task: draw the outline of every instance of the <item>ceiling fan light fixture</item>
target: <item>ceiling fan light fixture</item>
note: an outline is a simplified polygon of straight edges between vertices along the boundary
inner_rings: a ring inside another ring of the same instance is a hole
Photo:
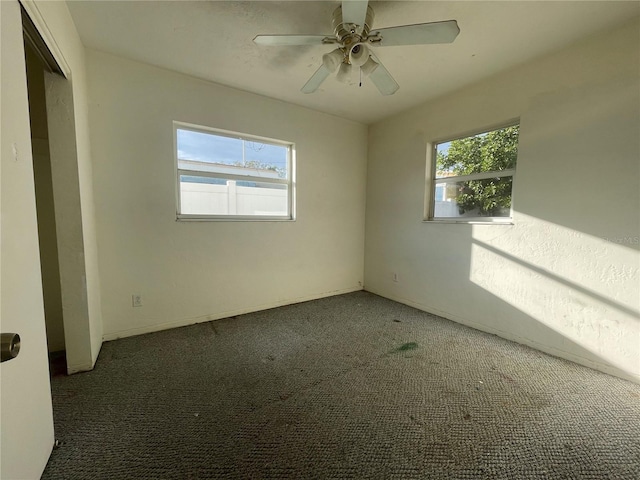
[[[324,66],[331,72],[335,72],[343,61],[344,59],[344,54],[341,48],[337,48],[331,52],[323,55],[322,60]]]
[[[367,45],[363,43],[357,43],[350,49],[349,54],[349,60],[352,65],[359,67],[365,64],[369,58],[369,49]]]
[[[344,61],[340,66],[336,77],[338,81],[347,84],[351,84],[352,80],[351,78],[353,69],[352,65]]]
[[[379,65],[370,55],[367,60],[361,67],[361,71],[362,75],[366,78],[367,77],[376,70],[376,69]]]

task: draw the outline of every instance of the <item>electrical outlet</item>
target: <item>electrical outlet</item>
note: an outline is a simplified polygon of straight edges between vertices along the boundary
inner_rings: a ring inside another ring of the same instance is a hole
[[[133,294],[132,297],[132,306],[135,307],[139,307],[143,306],[143,302],[142,295],[140,294]]]
[[[393,275],[393,282],[396,282],[396,284],[399,280],[398,274],[394,272]]]

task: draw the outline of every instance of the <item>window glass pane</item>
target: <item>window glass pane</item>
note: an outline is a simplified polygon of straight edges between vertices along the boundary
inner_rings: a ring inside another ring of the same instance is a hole
[[[242,162],[242,145],[240,139],[181,129],[177,128],[177,151],[179,159],[200,161],[204,162],[230,165],[234,165]]]
[[[284,146],[261,143],[253,141],[244,141],[245,160],[244,161],[247,168],[256,168],[275,172],[279,178],[287,178],[287,164],[288,148]]]
[[[257,181],[240,181],[190,175],[180,175],[180,201],[182,214],[201,215],[275,216],[289,216],[288,186],[284,184],[273,184]]]
[[[443,188],[443,195],[435,199],[434,217],[439,218],[492,217],[510,217],[512,185],[512,176],[460,182],[454,181],[436,184]]]
[[[177,128],[177,146],[178,168],[182,170],[203,171],[266,178],[288,179],[288,159],[289,147],[285,145],[278,145],[224,136]]]
[[[436,145],[436,178],[445,178],[451,176],[469,175],[475,173],[498,171],[515,168],[517,158],[519,126],[517,125],[443,143]]]

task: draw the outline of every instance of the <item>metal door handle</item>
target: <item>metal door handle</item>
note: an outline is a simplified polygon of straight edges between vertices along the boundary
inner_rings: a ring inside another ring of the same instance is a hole
[[[15,333],[2,333],[0,336],[0,363],[10,360],[14,358],[19,354],[20,348],[20,336]]]

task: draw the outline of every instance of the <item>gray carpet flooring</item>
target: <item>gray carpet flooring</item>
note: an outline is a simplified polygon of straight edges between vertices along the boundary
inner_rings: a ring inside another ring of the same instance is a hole
[[[56,437],[63,443],[54,450],[44,474],[44,479],[204,479],[209,478],[296,479],[300,478],[459,479],[640,479],[640,386],[364,292],[359,292],[106,343],[93,372],[52,378]]]

